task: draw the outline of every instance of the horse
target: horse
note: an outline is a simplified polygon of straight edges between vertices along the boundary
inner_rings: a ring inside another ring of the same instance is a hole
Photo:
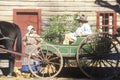
[[[15,51],[21,53],[22,49],[22,42],[21,35],[21,31],[18,25],[17,24],[5,21],[0,21],[0,47],[1,47],[8,50]],[[1,69],[3,73],[3,75],[7,75],[5,76],[10,75],[12,75],[14,70],[15,55],[13,54],[7,53],[5,54],[9,54],[7,56],[9,59],[9,68]],[[1,52],[0,54],[1,56]]]

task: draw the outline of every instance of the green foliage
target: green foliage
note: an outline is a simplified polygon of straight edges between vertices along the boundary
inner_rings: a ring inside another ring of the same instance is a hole
[[[78,15],[79,14],[71,15],[66,14],[64,15],[60,15],[54,16],[49,19],[49,25],[50,23],[49,29],[43,32],[43,33],[45,40],[56,43],[60,43],[58,44],[62,43],[63,39],[64,39],[64,35],[65,33],[74,32],[78,26],[78,24],[76,20],[74,20]]]

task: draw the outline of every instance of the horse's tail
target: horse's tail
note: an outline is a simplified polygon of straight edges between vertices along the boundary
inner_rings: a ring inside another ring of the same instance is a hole
[[[22,35],[21,37],[21,31],[18,25],[15,24],[17,32],[17,36],[16,39],[17,37],[16,44],[16,52],[20,52],[21,54],[22,50],[22,37],[21,39]]]

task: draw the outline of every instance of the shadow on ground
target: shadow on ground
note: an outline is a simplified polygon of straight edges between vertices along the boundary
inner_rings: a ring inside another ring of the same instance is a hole
[[[67,78],[72,78],[85,79],[89,79],[87,76],[82,73],[78,67],[63,67],[62,70],[57,77],[60,78],[64,78],[62,77]],[[117,75],[112,79],[110,80],[120,80],[120,74],[118,75]]]
[[[78,67],[63,67],[62,70],[57,77],[61,77],[70,78],[89,78],[83,74]]]

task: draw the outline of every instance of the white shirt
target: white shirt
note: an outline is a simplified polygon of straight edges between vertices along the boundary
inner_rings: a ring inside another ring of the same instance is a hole
[[[93,34],[92,33],[91,28],[89,24],[87,23],[83,23],[83,25],[78,28],[75,32],[70,34],[72,39],[76,40],[78,35],[80,34],[85,35]]]
[[[76,37],[77,36],[81,33],[83,34],[81,35],[87,35],[92,33],[90,25],[88,23],[84,23],[82,26],[77,29],[75,33],[76,33]]]

